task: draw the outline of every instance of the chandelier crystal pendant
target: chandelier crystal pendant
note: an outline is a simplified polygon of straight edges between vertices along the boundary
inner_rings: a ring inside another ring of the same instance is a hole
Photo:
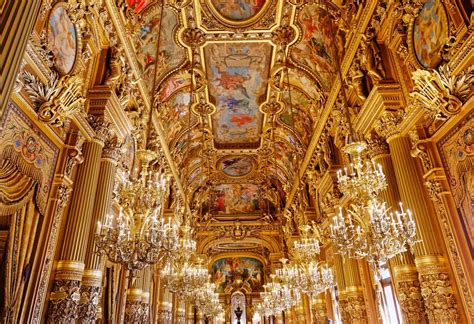
[[[166,222],[161,218],[162,202],[168,190],[168,179],[164,173],[148,170],[149,163],[157,157],[151,150],[138,150],[137,157],[141,163],[141,171],[137,179],[131,179],[129,173],[127,179],[119,186],[118,195],[118,202],[121,207],[118,216],[107,215],[105,224],[98,223],[95,237],[98,253],[107,256],[108,260],[114,263],[120,264],[130,271],[133,278],[138,272],[148,265],[159,263],[164,256],[163,252],[176,237],[177,225],[170,222]]]
[[[350,258],[366,258],[376,275],[381,264],[398,254],[406,251],[408,245],[412,249],[416,242],[416,226],[410,209],[405,210],[400,202],[400,211],[392,212],[385,202],[381,201],[378,197],[379,193],[387,188],[386,178],[380,165],[376,166],[373,162],[363,160],[362,154],[366,147],[364,142],[356,142],[346,145],[344,151],[350,155],[353,162],[348,169],[338,170],[338,185],[341,192],[351,200],[351,204],[347,209],[347,216],[344,215],[341,207],[338,214],[333,218],[333,222],[330,226],[330,236],[339,253]],[[356,222],[360,224],[366,224],[366,226],[355,225]]]

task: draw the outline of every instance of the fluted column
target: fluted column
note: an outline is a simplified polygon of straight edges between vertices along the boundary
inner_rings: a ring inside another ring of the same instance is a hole
[[[85,264],[84,264],[86,249],[85,238],[87,238],[91,227],[92,215],[100,166],[100,160],[104,144],[102,140],[94,139],[91,141],[83,144],[83,151],[84,161],[78,168],[71,200],[69,212],[67,219],[66,229],[61,256],[61,261],[59,261],[57,266],[48,309],[48,322],[61,323],[72,323],[76,320],[78,315],[77,310],[80,298],[80,287]]]
[[[159,324],[166,324],[171,323],[172,317],[172,294],[163,288],[163,295],[160,301],[158,320]]]
[[[30,35],[35,25],[42,2],[43,1],[37,0],[23,1],[3,0],[0,6],[4,6],[0,12],[0,47],[2,49],[0,65],[1,69],[0,88],[0,118],[3,114],[3,111],[7,104],[23,58],[25,53],[26,46]]]
[[[343,259],[341,255],[335,254],[334,257],[334,263],[333,268],[337,286],[338,292],[339,303],[335,303],[336,308],[335,310],[340,316],[342,322],[345,323],[349,321],[349,315],[345,312],[346,308],[346,302],[344,292],[346,286],[344,276],[344,264]]]
[[[440,238],[440,233],[432,204],[427,194],[415,160],[411,155],[411,142],[407,137],[393,136],[387,140],[390,148],[395,173],[401,198],[405,205],[412,210],[417,226],[417,239],[422,240],[414,246],[415,258],[415,263],[419,274],[419,278],[424,305],[430,323],[456,323],[459,319],[456,302],[449,277],[446,260],[442,255],[443,251]]]
[[[151,270],[149,266],[144,268],[143,273],[143,277],[141,282],[142,294],[142,305],[141,303],[142,311],[142,323],[149,323],[150,321],[150,302],[151,280]]]
[[[414,256],[408,251],[396,256],[389,260],[389,264],[393,278],[393,285],[401,310],[404,323],[411,323],[415,324],[422,323],[426,323],[427,319],[421,294],[420,283],[418,279],[418,273],[415,264]],[[384,139],[374,135],[368,140],[370,152],[374,162],[381,165],[383,171],[386,177],[387,184],[387,188],[379,194],[380,196],[392,210],[397,210],[401,200],[396,177],[388,145]]]
[[[194,307],[191,303],[187,303],[186,306],[186,324],[193,324],[194,322]]]
[[[98,183],[93,208],[91,221],[93,228],[89,231],[88,242],[85,260],[85,269],[82,280],[81,291],[81,297],[78,314],[79,320],[85,323],[89,323],[96,320],[99,297],[101,293],[101,281],[103,269],[103,265],[101,261],[102,257],[96,253],[95,240],[95,232],[94,227],[100,221],[103,225],[105,218],[111,207],[112,197],[117,166],[117,161],[119,157],[119,146],[107,142],[102,153],[102,159],[100,165],[100,171],[98,177]]]
[[[349,323],[368,323],[367,312],[367,308],[365,302],[357,260],[352,259],[344,260],[343,268],[345,287],[344,291],[340,293],[341,299],[345,300],[342,312],[343,314],[343,320],[347,319],[347,315],[349,318]]]
[[[186,322],[186,315],[185,302],[186,301],[182,300],[178,302],[177,315],[177,324],[185,324]]]

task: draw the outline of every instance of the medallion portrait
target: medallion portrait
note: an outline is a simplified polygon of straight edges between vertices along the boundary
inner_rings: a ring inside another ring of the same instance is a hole
[[[413,37],[413,45],[415,54],[418,61],[424,68],[434,68],[440,63],[442,58],[440,51],[448,39],[449,35],[447,14],[442,3],[438,0],[427,0],[423,6],[418,17],[414,20]]]
[[[54,8],[50,16],[49,22],[48,45],[53,54],[55,68],[62,74],[69,74],[72,70],[76,59],[77,43],[77,36],[75,27],[63,6],[60,5]]]

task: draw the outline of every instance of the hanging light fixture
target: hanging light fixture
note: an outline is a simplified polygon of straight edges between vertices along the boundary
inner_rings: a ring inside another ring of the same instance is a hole
[[[148,171],[149,163],[155,158],[155,154],[148,150],[139,150],[136,157],[141,163],[141,172],[136,179],[127,178],[119,187],[118,196],[118,202],[121,207],[119,214],[115,217],[108,214],[104,225],[98,222],[95,242],[99,253],[106,255],[109,261],[123,265],[125,269],[130,270],[133,277],[137,271],[148,265],[157,263],[163,258],[165,249],[177,234],[178,227],[172,222],[164,222],[161,217],[162,203],[168,192],[168,180],[164,173],[157,171]]]
[[[406,251],[406,246],[412,247],[415,243],[416,225],[409,210],[404,211],[402,203],[400,203],[400,211],[396,211],[394,216],[389,207],[378,196],[380,192],[386,189],[387,185],[386,178],[380,165],[376,165],[371,161],[365,158],[364,155],[367,145],[364,141],[358,141],[358,137],[352,125],[347,99],[347,95],[344,88],[341,68],[337,50],[334,50],[338,79],[341,85],[342,103],[349,130],[346,146],[342,150],[347,154],[352,164],[337,173],[338,189],[351,200],[351,204],[347,209],[348,215],[344,216],[341,207],[338,215],[333,218],[333,223],[330,227],[330,237],[339,253],[350,258],[366,258],[374,271],[378,275],[380,264],[400,253]],[[335,45],[336,41],[334,26],[331,24]],[[355,221],[366,226],[354,225]]]

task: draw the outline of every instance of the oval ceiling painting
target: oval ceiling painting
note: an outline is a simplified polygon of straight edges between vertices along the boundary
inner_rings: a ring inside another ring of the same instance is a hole
[[[227,176],[234,177],[241,177],[249,174],[252,170],[254,165],[254,161],[251,157],[245,156],[231,156],[223,158],[220,162],[220,168]]]
[[[208,0],[214,12],[224,20],[228,22],[232,22],[239,23],[255,19],[263,14],[267,6],[267,2],[271,2],[267,0]]]
[[[76,29],[65,9],[65,3],[61,3],[54,8],[49,19],[48,45],[53,55],[55,67],[63,75],[71,72],[73,68],[76,59],[77,41]]]
[[[440,51],[448,39],[449,35],[448,26],[448,17],[443,5],[440,0],[429,0],[424,3],[422,10],[414,22],[413,35],[413,44],[416,57],[419,63],[426,68],[434,68],[440,63],[442,58]]]

